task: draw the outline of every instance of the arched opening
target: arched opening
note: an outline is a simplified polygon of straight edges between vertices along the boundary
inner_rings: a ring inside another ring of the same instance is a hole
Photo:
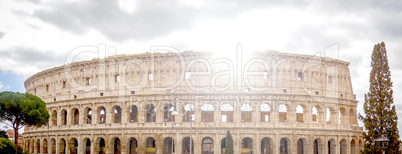
[[[121,123],[121,110],[120,106],[115,106],[113,109],[113,115],[112,113],[113,122],[116,123]]]
[[[130,108],[130,117],[129,115],[130,119],[130,122],[138,122],[138,109],[136,105],[132,105]]]
[[[347,154],[347,141],[344,139],[343,138],[340,142],[340,154]]]
[[[166,104],[163,109],[164,113],[164,121],[167,122],[173,122],[175,121],[175,117],[176,116],[172,115],[173,110],[174,112],[174,105],[170,104]]]
[[[232,105],[228,103],[224,104],[221,107],[221,112],[222,122],[233,122],[233,111],[234,109]]]
[[[318,117],[318,110],[316,106],[313,106],[312,111],[312,121],[318,123],[319,122]]]
[[[99,119],[99,124],[107,123],[106,122],[106,111],[105,107],[101,106],[100,108],[99,106],[99,110],[98,114],[100,115],[98,115]]]
[[[92,109],[90,108],[89,107],[86,111],[86,121],[85,119],[86,123],[87,124],[92,124]]]
[[[286,122],[288,121],[287,116],[287,106],[282,104],[281,105],[280,104],[278,108],[279,114],[279,122]]]
[[[273,140],[270,138],[265,137],[265,139],[264,137],[261,141],[261,154],[273,154]]]
[[[53,137],[50,142],[50,152],[51,154],[55,154],[56,152],[56,141]]]
[[[51,126],[57,126],[57,111],[55,110],[52,111],[51,122]]]
[[[99,149],[97,149],[96,153],[95,151],[96,154],[97,152],[98,154],[97,150],[98,151],[100,152],[99,153],[99,154],[105,154],[106,153],[105,140],[102,138],[98,139],[99,141],[98,140],[98,145]]]
[[[36,149],[37,153],[40,153],[40,139],[37,139],[36,144]]]
[[[131,138],[130,140],[129,147],[129,154],[137,154],[137,150],[138,146],[137,140],[135,138]]]
[[[260,120],[262,122],[270,122],[270,110],[271,112],[270,105],[268,104],[263,104],[261,105]]]
[[[306,139],[304,138],[300,138],[297,143],[297,154],[307,154],[308,152],[308,144]]]
[[[353,109],[350,109],[349,114],[349,124],[351,125],[355,125],[356,124],[356,120],[355,116],[356,116]]]
[[[183,154],[189,154],[190,152],[190,139],[189,137],[185,137],[183,140],[182,144],[182,148]],[[194,142],[191,138],[191,153],[193,154],[194,152]]]
[[[121,154],[121,144],[120,139],[116,137],[113,141],[113,146],[114,144],[113,148],[114,146],[113,150],[114,148],[113,152],[114,150],[114,154]]]
[[[43,142],[43,151],[42,149],[43,153],[48,153],[48,144],[47,139],[44,139]]]
[[[281,138],[280,143],[280,148],[279,150],[280,154],[287,154],[291,152],[291,146],[290,146],[291,144],[289,139],[287,138]]]
[[[75,138],[71,138],[73,139],[70,139],[69,148],[70,154],[77,154],[78,152],[78,142]]]
[[[241,108],[241,122],[252,122],[252,106],[249,104],[243,104]]]
[[[67,111],[63,109],[61,113],[62,115],[61,120],[63,125],[67,125]]]
[[[210,104],[204,104],[201,108],[201,118],[202,122],[214,122],[214,109],[212,105]]]
[[[84,152],[85,150],[85,154],[91,154],[91,142],[89,138],[85,138],[84,140],[84,144],[85,142],[86,144]]]
[[[173,154],[174,152],[174,142],[172,138],[170,137],[166,137],[164,140],[163,154]]]
[[[33,153],[35,152],[34,147],[35,149],[35,142],[33,138],[31,141],[31,148],[30,146],[31,150],[30,148],[32,154]]]
[[[363,144],[362,140],[359,140],[359,146],[358,153],[361,153],[361,150],[363,150]]]
[[[336,113],[334,109],[329,107],[329,108],[326,109],[326,123],[329,124],[336,124],[335,121]]]
[[[304,117],[304,108],[300,105],[299,104],[296,108],[296,121],[302,123],[303,123],[305,118]]]
[[[226,138],[223,138],[221,141],[221,154],[224,154],[225,153],[226,143]]]
[[[194,116],[194,106],[191,104],[185,104],[184,107],[183,122],[188,122],[192,121],[193,122],[195,117]]]
[[[347,116],[346,111],[345,109],[341,107],[339,110],[339,124],[344,125],[348,124],[346,123],[346,119],[347,121],[346,116]]]
[[[61,154],[65,154],[66,152],[66,142],[64,138],[61,138],[59,142],[59,151]]]
[[[155,154],[156,152],[156,147],[154,138],[150,137],[149,137],[146,142],[146,154]]]
[[[203,138],[201,147],[202,149],[202,154],[213,154],[214,152],[214,146],[213,139],[209,137],[204,137],[206,138]]]
[[[323,143],[321,139],[318,138],[314,140],[313,147],[313,154],[323,154]]]
[[[72,113],[71,117],[72,119],[71,124],[74,125],[78,125],[79,123],[79,110],[76,108],[75,108],[71,110],[72,112],[70,114]]]
[[[156,122],[156,109],[154,105],[152,104],[148,104],[146,107],[146,122]]]
[[[357,152],[357,148],[356,141],[353,139],[352,139],[350,144],[351,144],[350,154],[357,154],[358,150]]]
[[[336,146],[336,141],[334,139],[330,139],[328,142],[328,149],[327,147],[328,151],[328,154],[336,154],[336,148],[335,150]]]
[[[252,154],[253,152],[253,145],[252,141],[253,142],[251,138],[247,137],[245,138],[243,138],[241,142],[241,148],[240,150],[241,154]]]

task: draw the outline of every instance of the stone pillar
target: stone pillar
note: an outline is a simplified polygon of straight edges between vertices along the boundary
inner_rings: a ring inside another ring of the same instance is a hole
[[[90,149],[91,153],[92,154],[96,154],[95,148],[96,144],[95,145],[96,141],[92,138],[91,139],[91,151]]]

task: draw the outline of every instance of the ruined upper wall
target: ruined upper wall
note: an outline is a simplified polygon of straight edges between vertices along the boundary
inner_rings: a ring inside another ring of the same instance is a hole
[[[280,93],[331,97],[355,100],[352,88],[348,62],[332,58],[267,51],[268,52],[256,52],[225,58],[206,52],[160,53],[146,53],[131,55],[121,55],[113,56],[102,59],[95,59],[88,61],[75,62],[43,71],[32,76],[25,81],[26,92],[39,96],[46,102],[83,98],[109,96],[168,93],[178,91],[192,93],[271,93],[276,94]]]

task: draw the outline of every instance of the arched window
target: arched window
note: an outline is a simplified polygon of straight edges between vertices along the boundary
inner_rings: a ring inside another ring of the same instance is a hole
[[[67,125],[67,111],[63,109],[61,113],[62,113],[62,120],[61,120],[63,125]]]
[[[155,139],[151,137],[149,137],[146,142],[146,151],[156,152],[155,147],[156,149]]]
[[[326,123],[329,124],[336,124],[335,121],[336,118],[334,117],[336,116],[335,111],[332,107],[328,107],[326,110]]]
[[[120,139],[119,138],[115,138],[114,141],[114,154],[120,154],[121,152],[121,146]]]
[[[61,137],[59,144],[59,152],[62,153],[66,153],[66,141],[62,138]]]
[[[270,105],[268,104],[262,104],[260,110],[261,110],[260,115],[260,121],[263,122],[270,122],[270,110],[271,112]]]
[[[131,138],[130,140],[129,151],[130,154],[137,154],[137,150],[138,146],[137,140],[135,138]]]
[[[36,144],[36,149],[37,153],[40,153],[40,140],[38,138]]]
[[[130,108],[130,122],[138,122],[138,109],[136,105],[132,105]]]
[[[170,104],[166,104],[163,109],[164,111],[164,121],[167,122],[173,122],[175,121],[175,117],[176,116],[172,115],[173,110],[174,112],[174,105]]]
[[[265,137],[265,139],[264,137],[261,141],[261,154],[273,154],[273,140],[270,138]]]
[[[300,154],[307,154],[308,152],[308,144],[306,139],[305,138],[301,138],[298,140],[297,147],[297,153]]]
[[[187,122],[194,121],[194,106],[191,104],[186,104],[185,106],[184,104],[184,108],[183,112],[184,110],[183,118],[183,122]]]
[[[287,116],[287,106],[282,104],[283,105],[279,105],[278,109],[279,113],[279,122],[286,122],[288,121]]]
[[[48,144],[47,139],[44,139],[43,142],[43,153],[48,153]]]
[[[115,106],[113,110],[113,115],[112,113],[113,117],[111,118],[115,119],[114,120],[113,119],[114,123],[121,123],[121,110],[120,106]]]
[[[249,153],[250,151],[254,151],[253,148],[253,142],[251,138],[247,137],[245,138],[243,138],[241,142],[241,153],[246,153],[244,152]]]
[[[79,110],[76,108],[75,108],[71,110],[72,112],[70,114],[72,113],[72,119],[74,119],[70,122],[74,125],[78,125],[79,123]]]
[[[189,137],[185,137],[182,142],[182,148],[183,154],[190,154],[190,139]],[[194,142],[192,138],[191,140],[191,154],[195,153],[194,152]]]
[[[57,126],[57,111],[55,110],[53,110],[51,120],[52,126]]]
[[[313,122],[317,122],[318,123],[319,122],[318,117],[318,111],[316,107],[314,106],[313,105],[312,112],[312,120]]]
[[[147,110],[146,115],[146,122],[156,122],[156,109],[154,105],[152,104],[148,104],[146,107],[146,112]]]
[[[344,139],[343,138],[340,142],[340,154],[347,154],[347,148],[348,144],[347,146],[347,141]]]
[[[51,145],[50,152],[53,153],[51,154],[56,153],[56,141],[53,137],[50,142],[50,147]]]
[[[341,107],[339,110],[339,124],[344,125],[348,124],[346,122],[347,118],[347,114],[345,109]]]
[[[163,154],[173,154],[175,150],[174,147],[174,142],[172,138],[171,137],[167,137],[164,139],[163,148]]]
[[[331,139],[329,140],[327,146],[328,144],[328,149],[327,147],[328,151],[328,154],[336,154],[336,148],[335,150],[336,146],[336,141],[333,139]]]
[[[233,111],[234,109],[232,105],[228,103],[225,104],[224,103],[221,107],[221,110],[222,122],[233,122]]]
[[[358,148],[355,140],[353,139],[352,139],[350,144],[351,144],[350,154],[357,154],[358,150],[357,152],[357,148]]]
[[[71,138],[73,139],[70,139],[69,148],[70,153],[75,154],[79,153],[78,152],[78,142],[75,138]]]
[[[92,122],[92,109],[90,108],[88,108],[86,114],[86,124],[91,124]]]
[[[85,150],[85,154],[90,154],[91,150],[91,140],[89,138],[85,138],[84,141],[85,144],[86,142]]]
[[[351,125],[355,125],[356,123],[356,116],[353,109],[350,109],[349,114],[349,124]]]
[[[214,152],[214,144],[213,139],[209,137],[204,137],[206,138],[203,138],[201,147],[202,149],[202,154],[213,154]]]
[[[300,105],[299,104],[296,108],[296,121],[302,123],[304,122],[304,108]]]
[[[318,138],[314,140],[313,147],[313,154],[323,154],[323,150],[324,146],[323,148],[323,143],[321,139]]]
[[[203,122],[214,122],[214,109],[212,105],[210,104],[204,104],[201,108],[201,118]]]
[[[249,104],[243,104],[241,108],[241,122],[252,122],[252,106]]]
[[[100,107],[99,114],[99,124],[107,123],[106,122],[106,111],[105,107]]]
[[[279,150],[281,154],[286,154],[290,153],[291,149],[290,144],[291,146],[290,141],[290,140],[286,138],[282,138],[280,141],[280,148]]]

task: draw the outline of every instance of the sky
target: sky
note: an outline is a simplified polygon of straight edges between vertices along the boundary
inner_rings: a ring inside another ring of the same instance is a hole
[[[103,43],[110,54],[131,54],[149,52],[152,47],[161,45],[173,47],[179,50],[207,51],[228,54],[235,54],[237,45],[241,44],[243,52],[274,50],[282,52],[322,56],[337,58],[350,62],[350,68],[353,88],[359,102],[358,112],[363,113],[364,94],[368,92],[371,55],[374,45],[384,41],[387,49],[393,84],[394,96],[394,103],[398,113],[398,117],[402,118],[402,59],[402,0],[385,0],[381,1],[369,0],[362,1],[352,0],[286,0],[282,1],[256,0],[241,1],[205,0],[162,0],[142,1],[120,0],[113,1],[105,0],[0,0],[0,91],[12,91],[25,92],[23,82],[30,76],[40,71],[62,65],[66,62],[66,58],[74,49],[86,46],[98,46]],[[81,56],[81,60],[88,58],[95,58],[90,56]],[[398,129],[402,130],[402,122],[398,122]]]

